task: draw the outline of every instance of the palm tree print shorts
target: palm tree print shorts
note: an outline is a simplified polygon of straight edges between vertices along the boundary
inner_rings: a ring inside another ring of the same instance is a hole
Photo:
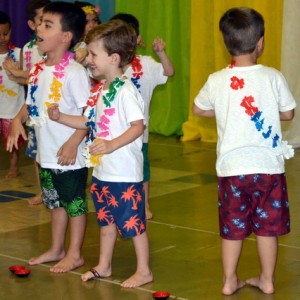
[[[136,183],[120,182],[109,182],[101,181],[94,177],[92,177],[92,182],[91,191],[92,197],[96,211],[98,224],[101,226],[105,226],[113,224],[116,224],[120,236],[124,238],[131,238],[142,234],[146,230],[145,211],[145,199],[143,187],[143,183],[141,182]]]
[[[254,174],[237,176],[223,177],[218,177],[219,213],[220,234],[222,238],[232,240],[241,240],[249,236],[252,232],[259,236],[265,236],[270,237],[283,235],[290,232],[290,222],[289,205],[285,173],[281,174]]]
[[[40,177],[42,194],[44,203],[47,208],[52,209],[63,207],[66,211],[69,217],[76,217],[87,213],[88,211],[87,201],[86,194],[86,185],[88,174],[88,169],[84,168],[72,170],[68,170],[50,169],[39,167],[39,173]]]

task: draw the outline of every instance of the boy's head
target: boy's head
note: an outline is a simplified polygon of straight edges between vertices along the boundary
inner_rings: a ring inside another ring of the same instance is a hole
[[[118,67],[122,68],[128,64],[132,61],[135,55],[136,41],[136,36],[135,32],[132,27],[128,25],[124,22],[120,20],[112,20],[105,23],[101,24],[97,26],[89,32],[86,38],[87,44],[96,43],[101,41],[104,51],[110,56],[117,53],[120,59]]]
[[[78,7],[71,3],[60,1],[56,1],[58,2],[53,2],[45,6],[43,10],[43,23],[47,19],[47,15],[55,15],[59,16],[61,28],[61,31],[67,33],[71,33],[72,37],[71,36],[70,42],[69,49],[73,48],[78,41],[82,38],[84,32],[85,26],[86,21],[84,12]]]
[[[74,4],[83,10],[86,16],[86,22],[85,31],[84,35],[86,36],[88,32],[96,26],[101,23],[100,18],[99,20],[100,9],[92,4],[88,2],[82,1],[75,1]]]
[[[50,0],[30,0],[27,7],[27,12],[28,26],[29,26],[31,30],[35,31],[37,27],[41,22],[42,18],[43,8],[50,3],[51,3]]]
[[[113,20],[121,20],[131,26],[135,31],[137,38],[137,45],[143,45],[143,43],[141,40],[141,36],[139,30],[139,23],[138,19],[134,16],[130,14],[124,13],[119,13],[115,15],[110,19]]]
[[[241,7],[239,8],[233,8],[228,10],[221,18],[219,24],[219,28],[223,34],[224,42],[229,52],[232,56],[237,56],[251,53],[255,50],[257,45],[259,41],[264,35],[264,20],[261,14],[251,8]]]
[[[6,48],[10,40],[11,34],[11,22],[9,16],[5,13],[1,11],[0,12],[0,50],[3,46],[6,50]]]

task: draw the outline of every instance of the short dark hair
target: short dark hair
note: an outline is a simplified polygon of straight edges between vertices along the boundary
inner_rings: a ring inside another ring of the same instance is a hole
[[[98,7],[94,5],[89,2],[83,1],[75,1],[74,4],[84,10],[85,7],[90,7],[95,9],[91,10],[98,15],[98,23],[102,23],[99,17],[99,7]]]
[[[109,21],[98,25],[94,28],[87,34],[86,41],[87,44],[97,41],[102,40],[105,51],[110,55],[114,53],[119,54],[120,58],[120,62],[119,67],[121,68],[132,62],[135,55],[136,43],[136,34],[133,28],[124,22],[120,20],[111,20]]]
[[[228,50],[231,55],[236,56],[251,53],[254,51],[257,44],[260,38],[264,36],[264,20],[261,14],[253,9],[245,7],[240,7],[238,8],[232,8],[225,12],[225,13],[221,18],[219,24],[219,28],[223,34],[224,42]]]
[[[27,7],[27,16],[28,20],[34,21],[35,15],[36,17],[36,10],[39,9],[43,8],[51,2],[50,0],[30,0]]]
[[[124,13],[119,13],[115,15],[111,18],[111,20],[115,20],[118,19],[123,21],[131,26],[132,26],[135,31],[137,36],[139,35],[139,23],[138,19],[134,16],[130,14]]]
[[[45,6],[43,12],[46,13],[57,14],[61,16],[60,22],[62,26],[62,32],[71,32],[73,36],[71,43],[70,48],[73,48],[77,42],[81,39],[84,33],[86,21],[86,16],[83,10],[71,3],[60,1],[56,1],[58,2],[53,2]]]
[[[2,11],[0,11],[0,24],[8,24],[11,29],[11,22],[10,18],[7,14]]]

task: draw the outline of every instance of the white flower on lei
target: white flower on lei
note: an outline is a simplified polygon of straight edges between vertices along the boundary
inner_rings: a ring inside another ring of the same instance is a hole
[[[33,127],[35,126],[40,127],[45,124],[46,124],[48,119],[49,119],[47,112],[43,111],[42,111],[40,115],[41,116],[30,116],[30,119],[28,123],[28,126],[33,126]]]
[[[91,167],[95,167],[99,165],[100,165],[100,159],[102,155],[91,155],[89,151],[89,145],[86,145],[83,149],[82,154],[85,159],[84,158],[85,163],[85,166],[89,168]]]
[[[282,156],[286,159],[289,159],[293,157],[294,155],[294,150],[292,146],[287,143],[289,142],[285,141],[281,141],[280,145],[279,143],[279,148],[278,150],[280,151],[279,155],[284,155]]]

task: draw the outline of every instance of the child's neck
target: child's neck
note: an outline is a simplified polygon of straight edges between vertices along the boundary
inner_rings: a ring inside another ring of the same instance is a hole
[[[64,51],[51,52],[45,53],[47,54],[47,58],[45,63],[47,67],[48,66],[52,66],[57,64],[60,63],[64,55],[67,50],[62,50]]]
[[[119,69],[115,71],[105,75],[105,77],[106,81],[104,85],[104,89],[107,89],[112,81],[114,81],[114,79],[118,77],[122,77],[123,73],[121,69]]]
[[[250,54],[241,55],[237,56],[233,56],[232,59],[235,63],[234,62],[234,66],[239,67],[243,67],[252,66],[257,64],[257,57],[255,56],[252,53]]]
[[[4,46],[0,46],[0,54],[6,54],[7,53],[9,49],[8,50],[8,45],[2,45]]]

